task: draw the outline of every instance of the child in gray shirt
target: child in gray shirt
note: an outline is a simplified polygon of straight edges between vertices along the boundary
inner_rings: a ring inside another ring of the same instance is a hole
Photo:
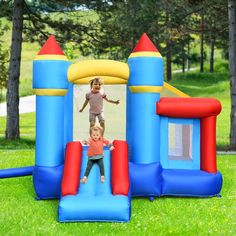
[[[120,101],[118,100],[115,101],[108,99],[105,93],[101,93],[101,85],[103,84],[101,79],[99,78],[94,78],[94,79],[90,81],[90,85],[91,91],[86,94],[85,98],[86,98],[84,103],[81,109],[80,108],[80,112],[83,112],[84,108],[85,108],[89,102],[90,107],[89,113],[89,117],[90,127],[93,127],[95,125],[96,121],[96,118],[97,116],[100,124],[104,131],[105,127],[105,121],[103,111],[103,99],[110,103],[116,104],[118,105]]]

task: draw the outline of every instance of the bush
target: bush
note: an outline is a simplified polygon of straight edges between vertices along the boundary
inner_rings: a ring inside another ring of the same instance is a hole
[[[32,95],[34,94],[32,87],[32,80],[30,79],[23,79],[20,81],[19,92],[19,96],[22,97]]]
[[[228,61],[224,60],[217,60],[215,63],[214,67],[214,71],[217,72],[221,72],[219,73],[226,72],[227,72],[229,67],[229,65]]]

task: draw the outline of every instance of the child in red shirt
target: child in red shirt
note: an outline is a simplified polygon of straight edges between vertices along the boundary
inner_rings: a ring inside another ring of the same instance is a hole
[[[88,178],[88,176],[91,170],[92,166],[96,163],[99,165],[101,178],[101,182],[104,182],[105,180],[104,174],[103,151],[103,146],[104,144],[109,147],[111,151],[114,150],[114,146],[107,140],[102,136],[103,132],[103,129],[97,126],[94,126],[90,128],[90,138],[88,141],[84,140],[81,142],[85,145],[89,145],[87,153],[88,159],[88,161],[86,169],[84,176],[81,181],[82,183],[86,183]]]

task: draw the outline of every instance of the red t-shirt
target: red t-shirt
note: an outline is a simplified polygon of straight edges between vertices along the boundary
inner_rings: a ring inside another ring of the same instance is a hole
[[[89,143],[88,151],[87,152],[87,156],[89,157],[97,155],[103,155],[103,148],[104,144],[107,146],[111,145],[110,144],[110,142],[104,138],[102,137],[97,141],[92,140],[94,139],[89,139],[88,143]]]

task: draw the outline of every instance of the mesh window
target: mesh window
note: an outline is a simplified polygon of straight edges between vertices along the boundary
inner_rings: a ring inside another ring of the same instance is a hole
[[[187,160],[192,160],[192,138],[193,126],[191,125],[186,125],[170,123],[168,125],[168,147],[169,145],[168,154],[168,159],[171,160],[184,160],[189,161]]]

